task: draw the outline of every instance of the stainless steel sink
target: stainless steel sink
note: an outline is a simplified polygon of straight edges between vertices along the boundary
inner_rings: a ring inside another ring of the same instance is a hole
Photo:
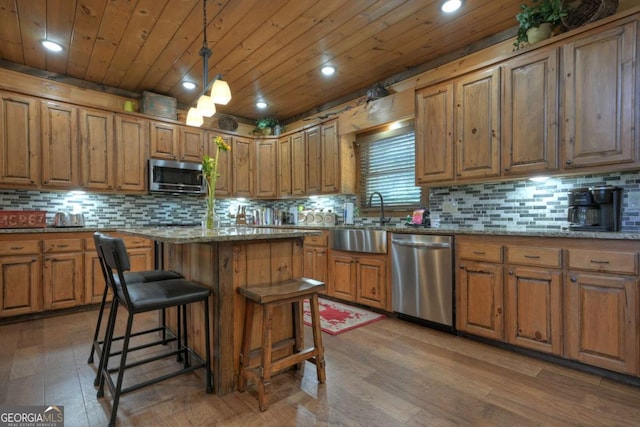
[[[330,232],[330,246],[332,249],[355,252],[372,253],[387,253],[387,232],[384,230],[360,228],[348,228],[346,229],[332,229]]]

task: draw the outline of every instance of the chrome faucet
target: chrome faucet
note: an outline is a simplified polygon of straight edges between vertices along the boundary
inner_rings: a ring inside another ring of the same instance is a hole
[[[379,196],[380,200],[381,207],[380,218],[380,226],[383,226],[391,220],[391,217],[387,218],[385,218],[384,211],[384,206],[383,197],[380,193],[376,191],[371,194],[369,200],[369,204],[368,202],[369,207],[372,207],[372,200],[373,196],[377,194]]]

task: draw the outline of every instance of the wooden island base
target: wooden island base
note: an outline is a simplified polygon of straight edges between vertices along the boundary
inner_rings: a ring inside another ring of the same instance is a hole
[[[245,303],[244,297],[237,292],[237,287],[249,287],[281,281],[295,277],[301,277],[303,273],[303,239],[298,237],[244,241],[227,241],[179,244],[164,243],[164,256],[165,268],[180,272],[187,278],[209,287],[213,290],[210,315],[212,336],[211,343],[212,365],[214,392],[222,396],[237,389]],[[293,337],[291,304],[274,308],[273,327],[273,340],[278,341]],[[204,348],[204,338],[202,328],[203,305],[195,306],[189,313],[191,326],[188,343],[201,355]],[[257,311],[253,327],[252,341],[257,349],[261,343],[261,314]],[[291,353],[292,348],[285,348],[274,354],[274,359]],[[175,327],[175,314],[168,314],[168,324]]]

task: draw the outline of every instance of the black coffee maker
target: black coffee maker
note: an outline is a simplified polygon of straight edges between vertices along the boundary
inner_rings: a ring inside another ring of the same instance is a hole
[[[622,188],[611,186],[595,186],[587,188],[579,188],[569,191],[568,196],[568,221],[570,230],[587,231],[620,231],[621,213]]]

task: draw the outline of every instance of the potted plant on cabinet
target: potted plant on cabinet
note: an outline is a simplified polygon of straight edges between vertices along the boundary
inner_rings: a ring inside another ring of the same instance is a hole
[[[254,131],[254,133],[265,135],[270,135],[273,133],[273,129],[280,124],[276,119],[270,118],[262,118],[256,121],[256,128]]]
[[[516,15],[519,26],[514,44],[515,48],[518,49],[527,45],[532,45],[551,36],[552,30],[562,24],[562,18],[567,16],[567,10],[562,0],[532,0],[531,6],[524,4],[521,5],[521,12]]]

